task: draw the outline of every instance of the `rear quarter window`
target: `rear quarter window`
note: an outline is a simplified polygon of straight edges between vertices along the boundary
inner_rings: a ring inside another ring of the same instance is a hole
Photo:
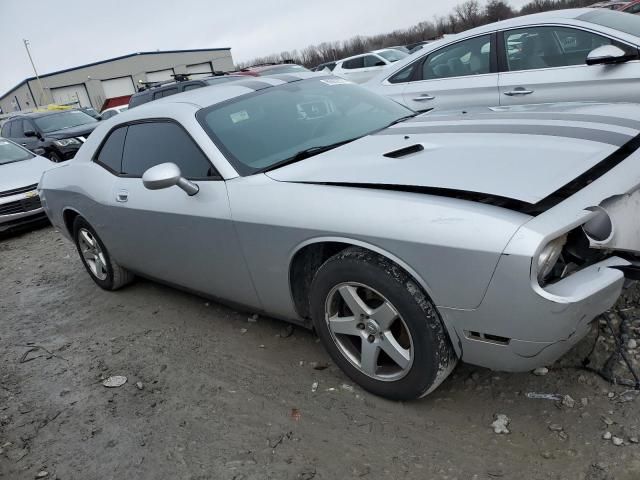
[[[128,127],[124,126],[112,131],[103,144],[95,158],[96,162],[98,163],[114,174],[119,174],[121,171],[122,158],[124,143]]]

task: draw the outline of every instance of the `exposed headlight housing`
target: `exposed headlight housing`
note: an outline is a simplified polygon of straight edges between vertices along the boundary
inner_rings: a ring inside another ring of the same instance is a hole
[[[78,139],[74,138],[69,138],[67,139],[55,140],[54,143],[59,146],[61,147],[65,147],[71,145],[80,145],[81,143]]]
[[[550,275],[560,256],[567,239],[567,235],[564,235],[549,242],[540,252],[536,261],[537,271],[537,278],[540,283],[543,283],[546,278]]]

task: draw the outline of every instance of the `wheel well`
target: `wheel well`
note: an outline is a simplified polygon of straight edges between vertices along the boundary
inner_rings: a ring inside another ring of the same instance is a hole
[[[68,209],[63,212],[63,218],[65,226],[70,235],[73,236],[73,225],[75,221],[75,220],[79,215],[79,213],[73,210]]]
[[[309,301],[311,284],[315,274],[318,269],[324,262],[337,253],[353,245],[348,243],[336,242],[320,242],[305,246],[298,251],[293,258],[290,266],[289,273],[291,293],[296,310],[301,317],[305,319],[310,319],[310,308]]]

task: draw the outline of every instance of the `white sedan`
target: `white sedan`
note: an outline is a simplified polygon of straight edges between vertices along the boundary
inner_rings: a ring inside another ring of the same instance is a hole
[[[421,50],[388,68],[364,85],[375,92],[385,95],[417,111],[447,108],[548,103],[573,101],[640,102],[640,91],[637,87],[637,80],[640,76],[639,48],[640,44],[640,17],[603,9],[572,9],[560,11],[552,11],[515,18],[487,25],[428,44]]]
[[[114,116],[127,110],[128,109],[128,105],[121,105],[119,106],[113,107],[103,110],[100,115],[101,115],[101,120],[106,120]]]

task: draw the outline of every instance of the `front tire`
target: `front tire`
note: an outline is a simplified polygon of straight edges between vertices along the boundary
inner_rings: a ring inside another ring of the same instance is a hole
[[[55,152],[54,151],[50,151],[46,157],[51,161],[55,163],[59,163],[62,162],[62,157]]]
[[[327,260],[318,270],[312,283],[310,300],[313,323],[319,336],[332,358],[349,377],[371,393],[395,400],[407,400],[422,397],[432,391],[450,374],[458,360],[435,307],[416,282],[402,269],[384,257],[364,249],[350,247]]]
[[[73,237],[80,257],[87,271],[92,279],[97,285],[106,290],[116,290],[133,281],[134,275],[130,272],[121,266],[111,258],[105,246],[95,231],[84,218],[78,216],[75,220],[73,226]]]

